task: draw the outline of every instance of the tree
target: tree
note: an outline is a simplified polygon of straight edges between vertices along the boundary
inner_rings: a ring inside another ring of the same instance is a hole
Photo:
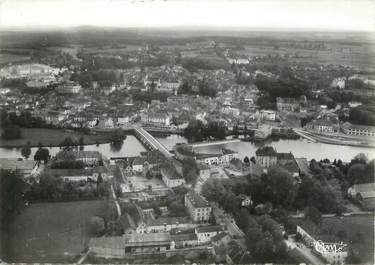
[[[121,142],[126,139],[126,137],[125,132],[120,128],[115,129],[112,133],[111,132],[110,140],[112,143],[116,143]]]
[[[282,168],[278,167],[272,167],[267,174],[262,175],[261,181],[265,195],[265,199],[270,202],[274,205],[281,205],[285,207],[290,207],[291,203],[293,203],[294,199],[296,195],[296,189],[293,183],[294,182],[293,178],[288,171]]]
[[[233,135],[238,136],[239,134],[239,129],[237,125],[234,125],[233,128],[233,132],[232,130]]]
[[[328,109],[332,109],[336,108],[337,104],[335,101],[331,100],[332,101],[328,101],[327,106]]]
[[[256,160],[254,156],[253,155],[250,159],[250,161],[254,163],[255,164],[256,164]]]
[[[207,200],[212,201],[218,202],[222,199],[225,192],[225,189],[220,180],[215,178],[216,179],[208,179],[202,186],[202,194]]]
[[[193,183],[193,185],[196,181],[198,176],[198,168],[195,160],[191,158],[189,158],[183,160],[183,175],[187,183]]]
[[[317,208],[313,207],[307,207],[304,212],[305,218],[311,221],[315,224],[319,226],[321,226],[320,225],[322,221],[322,217],[321,213]]]
[[[250,216],[250,215],[247,209],[245,208],[241,208],[239,212],[236,215],[236,223],[241,230],[246,231],[248,227]]]
[[[39,148],[36,152],[34,156],[34,160],[40,162],[40,161],[44,161],[44,163],[47,163],[50,158],[49,151],[47,148]]]
[[[154,213],[156,217],[157,217],[161,216],[162,212],[159,206],[158,205],[154,205],[153,208]]]
[[[103,178],[101,173],[99,173],[97,180],[97,184],[99,184],[103,183]]]
[[[189,139],[195,141],[203,141],[205,137],[205,127],[201,120],[191,120],[188,125],[185,129],[184,132],[184,136]]]
[[[68,150],[72,147],[76,145],[75,141],[69,136],[65,138],[60,144],[61,146],[66,147],[63,149]]]
[[[201,81],[198,86],[199,90],[199,94],[203,96],[214,97],[215,97],[217,93],[216,89],[215,89],[209,85],[209,83],[205,81]]]
[[[150,170],[149,169],[146,173],[146,178],[150,180],[151,178],[152,180],[153,176]]]
[[[349,181],[350,185],[356,184],[365,183],[366,181],[365,171],[366,167],[364,164],[357,163],[350,166],[350,167],[347,174],[347,180]]]
[[[28,142],[27,145],[23,146],[21,149],[21,155],[27,159],[29,158],[31,153],[30,142]]]
[[[225,139],[226,135],[226,128],[224,123],[216,121],[211,121],[213,122],[209,122],[205,133],[206,137],[212,137],[216,139]]]

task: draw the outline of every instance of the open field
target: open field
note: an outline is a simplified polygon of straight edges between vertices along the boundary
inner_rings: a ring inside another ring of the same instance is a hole
[[[39,141],[43,146],[58,146],[65,138],[69,136],[78,141],[80,137],[84,137],[84,144],[88,144],[105,143],[109,142],[109,134],[103,133],[98,133],[94,135],[87,135],[80,132],[70,130],[56,129],[34,128],[21,128],[22,138],[13,140],[5,140],[0,138],[0,147],[19,147],[25,145],[29,141],[31,146],[38,146]]]
[[[361,233],[361,241],[352,244],[354,250],[358,252],[361,259],[361,263],[374,264],[374,215],[358,215],[358,216],[334,217],[327,218],[323,218],[322,229],[335,233],[341,231],[345,231],[349,240],[354,237],[357,233]]]
[[[365,263],[368,264],[374,264],[374,215],[351,215],[353,216],[335,217],[323,217],[322,222],[320,229],[322,234],[327,234],[336,235],[340,231],[344,231],[346,235],[343,241],[349,242],[349,248],[350,246],[361,260],[361,264]],[[299,223],[304,223],[304,219],[296,222]],[[314,239],[319,240],[319,237]]]
[[[6,64],[11,63],[22,62],[30,60],[30,56],[17,54],[7,53],[0,53],[0,64]]]
[[[75,262],[75,256],[81,252],[85,247],[90,237],[89,226],[89,221],[92,216],[97,215],[103,215],[107,206],[107,201],[96,200],[98,201],[85,201],[54,203],[40,203],[31,205],[22,211],[20,215],[16,217],[14,221],[10,226],[6,240],[3,241],[4,245],[4,260],[8,262],[25,262],[29,263],[36,262]]]
[[[243,51],[238,51],[238,53],[246,55],[250,57],[272,55],[282,55],[289,54],[291,61],[325,64],[333,64],[337,65],[340,64],[362,69],[367,69],[369,68],[374,69],[375,61],[374,49],[371,44],[351,45],[346,45],[338,43],[328,43],[326,49],[319,50],[283,47],[276,49],[270,45],[261,46],[253,45],[245,46]]]

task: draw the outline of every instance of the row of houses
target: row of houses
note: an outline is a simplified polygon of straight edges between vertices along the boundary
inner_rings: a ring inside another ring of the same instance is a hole
[[[175,156],[180,160],[189,159],[193,159],[200,164],[205,164],[209,166],[214,165],[228,165],[231,160],[235,158],[238,158],[238,152],[228,149],[223,148],[220,153],[211,154],[199,153],[198,153],[194,151],[192,146],[185,144],[179,144],[174,147]]]
[[[93,255],[108,258],[128,258],[133,255],[141,254],[145,255],[159,253],[166,253],[177,249],[190,248],[207,244],[217,235],[225,230],[225,227],[219,226],[202,226],[187,232],[182,232],[178,230],[174,230],[170,233],[166,232],[137,234],[136,233],[113,237],[103,237],[90,239],[89,246],[90,251]]]
[[[130,216],[127,212],[119,218],[121,222],[124,234],[129,234],[136,233],[140,234],[145,233],[169,232],[174,229],[185,230],[194,228],[203,224],[207,224],[211,215],[212,208],[204,198],[193,190],[190,190],[185,196],[184,200],[186,209],[188,213],[188,216],[178,217],[166,217],[164,216],[155,218],[153,205],[157,205],[162,213],[166,213],[168,210],[164,200],[159,201],[155,200],[147,202],[127,203],[129,209],[133,209]]]
[[[367,126],[354,124],[347,122],[341,124],[337,121],[333,121],[325,119],[317,119],[310,122],[306,125],[306,129],[309,131],[321,134],[332,135],[337,135],[340,133],[350,136],[369,137],[375,137],[375,126]]]

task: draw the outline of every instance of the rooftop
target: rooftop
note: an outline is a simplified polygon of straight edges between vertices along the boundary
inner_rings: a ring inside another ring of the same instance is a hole
[[[256,155],[259,156],[277,156],[277,154],[274,148],[269,146],[265,146],[261,148],[260,147],[257,151],[256,149]]]
[[[277,153],[277,159],[289,160],[293,161],[294,159],[294,155],[291,153]]]
[[[356,193],[359,193],[364,199],[367,198],[375,198],[375,183],[366,183],[364,184],[355,184],[353,187]]]
[[[191,220],[187,217],[160,217],[156,219],[147,219],[146,223],[147,223],[148,226],[158,226],[166,224],[170,225],[173,224],[184,224],[191,223]]]
[[[193,240],[197,240],[197,235],[194,233],[179,233],[175,234],[172,234],[171,236],[172,240],[177,241],[182,241]]]
[[[161,242],[166,242],[171,241],[171,237],[169,233],[153,233],[139,234],[136,233],[132,234],[127,234],[123,236],[125,243],[129,244],[136,243],[142,243]]]
[[[93,170],[91,169],[46,169],[45,172],[50,175],[53,176],[62,176],[66,177],[73,176],[91,176],[93,172]]]
[[[161,168],[161,172],[162,176],[163,176],[169,179],[181,179],[182,177],[177,171],[174,165],[169,165],[163,165]]]
[[[220,225],[216,225],[212,226],[205,226],[197,227],[196,230],[197,233],[204,233],[215,232],[224,231],[224,228]]]
[[[219,241],[228,235],[228,233],[226,232],[223,232],[219,233],[213,237],[211,239],[212,242],[216,242]]]
[[[375,131],[375,126],[369,126],[353,124],[348,122],[344,122],[346,123],[342,124],[342,127],[346,129],[351,129],[366,130]]]

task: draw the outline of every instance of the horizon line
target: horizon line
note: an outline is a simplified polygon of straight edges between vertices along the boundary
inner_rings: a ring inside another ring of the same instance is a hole
[[[30,26],[0,26],[0,31],[41,31],[56,30],[60,31],[67,30],[71,30],[87,28],[99,28],[103,29],[124,30],[170,30],[201,31],[206,31],[210,30],[215,31],[236,31],[259,32],[287,32],[302,33],[306,32],[327,33],[375,33],[375,30],[363,30],[347,29],[303,28],[286,28],[270,27],[266,27],[226,26],[214,26],[198,25],[194,25],[156,26],[107,26],[93,25],[84,24],[80,25],[70,26],[48,25],[42,25],[38,26],[34,25]]]

